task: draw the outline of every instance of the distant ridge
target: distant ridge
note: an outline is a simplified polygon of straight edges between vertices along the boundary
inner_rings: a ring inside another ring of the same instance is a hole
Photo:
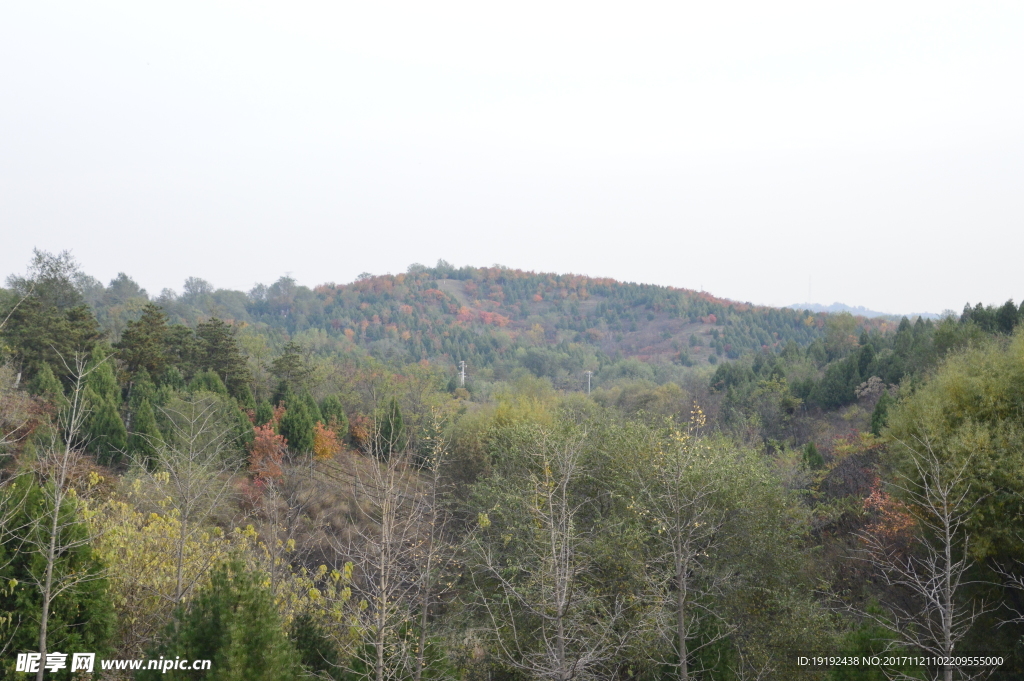
[[[812,312],[818,312],[835,313],[848,312],[854,315],[869,318],[885,317],[890,318],[898,318],[905,316],[911,319],[918,317],[926,319],[940,319],[942,315],[928,312],[920,313],[911,313],[903,315],[899,314],[894,314],[871,310],[862,306],[850,306],[839,302],[835,302],[828,306],[816,303],[812,303],[792,304],[786,307],[796,310],[808,310]]]

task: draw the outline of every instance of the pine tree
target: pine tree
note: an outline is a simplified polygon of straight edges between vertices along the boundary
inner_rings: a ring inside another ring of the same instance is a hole
[[[276,388],[271,400],[271,404],[275,407],[283,403],[287,405],[295,398],[286,380],[281,380]]]
[[[162,656],[166,659],[210,659],[212,665],[208,671],[178,671],[175,678],[211,681],[276,681],[298,677],[299,658],[285,631],[271,593],[261,585],[259,576],[248,571],[240,561],[233,561],[215,570],[209,585],[199,593],[187,609],[179,609],[167,629],[163,642],[148,656],[152,659]],[[143,681],[166,678],[161,671],[147,670],[135,677]]]
[[[302,348],[292,340],[285,345],[282,354],[271,363],[271,372],[292,390],[299,390],[303,389],[312,372],[304,355]]]
[[[195,330],[200,346],[202,368],[214,371],[221,377],[230,396],[239,397],[251,380],[248,364],[235,336],[235,329],[218,318],[213,318],[206,322],[199,324]]]
[[[119,357],[126,362],[128,371],[134,374],[144,369],[151,375],[158,376],[164,372],[168,364],[167,344],[168,320],[161,307],[151,303],[144,307],[141,317],[136,321],[129,321],[118,342],[113,345],[119,350]]]
[[[889,394],[888,389],[882,393],[871,416],[871,431],[875,436],[880,436],[882,430],[887,424],[889,410],[895,404],[895,399]]]
[[[171,366],[161,375],[159,383],[163,387],[167,387],[173,390],[183,390],[185,387],[185,380],[180,370],[175,366]]]
[[[128,403],[130,409],[134,412],[139,406],[143,400],[148,400],[152,405],[157,398],[157,388],[151,379],[149,372],[145,368],[141,368],[134,376],[129,386]]]

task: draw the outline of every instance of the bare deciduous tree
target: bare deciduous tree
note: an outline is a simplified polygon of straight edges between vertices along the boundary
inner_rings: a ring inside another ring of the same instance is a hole
[[[446,444],[443,438],[435,438],[424,461],[417,461],[417,455],[407,449],[395,449],[378,425],[365,457],[350,453],[349,472],[355,516],[348,536],[334,539],[337,552],[355,564],[356,575],[352,600],[364,639],[374,658],[365,660],[365,676],[379,681],[410,678],[420,679],[431,663],[427,633],[431,608],[446,588],[437,578],[451,563],[453,551],[447,536],[447,515],[441,504],[441,474]]]
[[[68,510],[77,495],[72,484],[75,474],[80,470],[83,458],[81,436],[88,411],[84,403],[85,379],[91,369],[87,369],[85,358],[77,357],[73,366],[65,366],[73,380],[67,403],[59,413],[49,443],[44,447],[36,464],[43,501],[39,515],[34,520],[37,524],[36,530],[26,534],[26,547],[40,555],[45,563],[42,574],[35,579],[41,600],[38,652],[45,661],[48,647],[48,627],[52,605],[59,596],[89,581],[101,578],[102,573],[94,571],[62,570],[59,564],[61,557],[93,540],[76,513]],[[43,681],[44,669],[40,666],[37,676],[37,681]]]
[[[895,634],[894,644],[908,646],[929,656],[950,658],[978,618],[993,608],[989,605],[964,594],[971,582],[964,577],[973,564],[969,551],[970,536],[965,523],[971,508],[969,502],[970,485],[967,479],[974,458],[969,453],[962,457],[945,456],[928,440],[919,440],[913,445],[899,441],[910,465],[890,483],[902,499],[899,508],[889,513],[893,518],[883,519],[901,524],[895,514],[912,521],[917,531],[908,543],[894,542],[891,529],[879,524],[860,534],[864,546],[865,558],[873,564],[888,586],[902,591],[909,597],[906,603],[889,603],[889,617],[866,611],[861,613]],[[937,678],[950,681],[957,675],[961,678],[977,678],[990,672],[944,665],[937,670]],[[897,678],[912,678],[893,671]]]
[[[688,433],[673,432],[671,440],[636,467],[638,496],[632,505],[652,527],[653,552],[647,575],[650,587],[645,600],[651,605],[646,620],[656,634],[674,653],[673,659],[664,659],[657,649],[650,650],[656,662],[675,667],[675,677],[681,681],[689,681],[693,672],[693,658],[699,650],[726,636],[731,629],[720,616],[709,607],[709,599],[718,593],[726,575],[714,569],[712,563],[723,515],[714,500],[718,485],[710,466],[711,452],[699,439],[699,429],[704,424],[703,413],[695,408],[693,424]]]
[[[149,467],[143,462],[136,462],[136,473],[145,483],[143,490],[151,496],[150,501],[175,515],[180,524],[180,532],[174,545],[175,575],[174,604],[180,603],[202,578],[206,570],[186,570],[185,550],[194,538],[206,530],[206,523],[229,499],[233,491],[232,474],[238,469],[234,425],[224,413],[224,406],[217,396],[207,393],[195,393],[175,399],[160,409],[170,426],[170,432]]]
[[[582,509],[588,502],[573,494],[573,488],[585,474],[581,459],[585,434],[557,438],[545,432],[537,438],[528,454],[532,471],[526,487],[515,491],[523,515],[514,516],[528,526],[503,528],[509,542],[515,532],[523,538],[515,546],[514,556],[497,548],[507,541],[499,536],[497,544],[480,539],[473,541],[483,569],[474,578],[478,594],[493,628],[494,641],[507,663],[536,678],[556,681],[601,678],[606,671],[601,665],[614,657],[621,644],[614,629],[622,614],[619,603],[592,590],[581,579],[589,565],[583,548],[589,537],[580,524]],[[485,528],[491,523],[485,515],[481,520]]]

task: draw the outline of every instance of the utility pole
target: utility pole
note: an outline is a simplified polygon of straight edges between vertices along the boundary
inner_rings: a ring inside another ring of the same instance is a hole
[[[593,373],[594,372],[587,370],[589,371],[585,371],[585,373],[587,377],[587,394],[590,395],[591,391],[591,377]]]
[[[465,374],[466,366],[466,361],[459,361],[460,373],[460,387],[465,387],[465,382],[466,372]]]

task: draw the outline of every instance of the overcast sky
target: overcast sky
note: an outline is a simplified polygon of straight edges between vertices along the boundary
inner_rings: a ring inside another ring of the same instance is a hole
[[[24,271],[33,249],[72,250],[87,272],[105,282],[123,270],[153,293],[197,275],[220,287],[246,289],[288,273],[303,284],[352,281],[360,272],[399,273],[415,262],[492,265],[589,275],[707,290],[724,297],[769,304],[840,301],[890,312],[933,311],[1024,297],[1021,263],[1024,224],[1024,2],[587,2],[304,1],[4,2],[0,11],[0,276]]]

